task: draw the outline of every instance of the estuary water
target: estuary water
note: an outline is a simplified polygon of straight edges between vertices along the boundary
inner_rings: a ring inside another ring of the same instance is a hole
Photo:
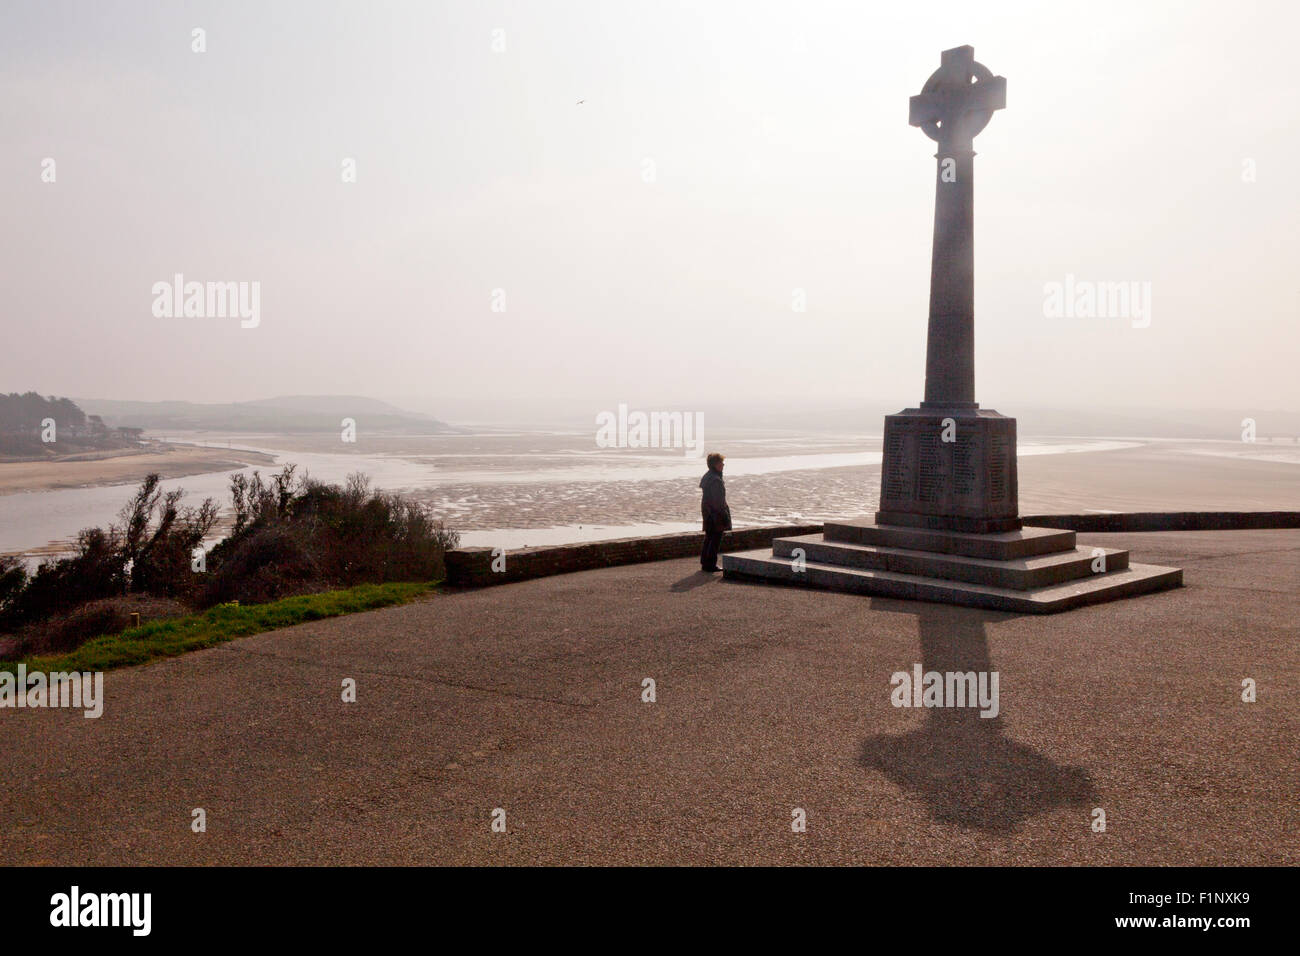
[[[276,465],[245,466],[238,473],[268,475],[290,462],[315,479],[339,483],[355,472],[365,473],[376,488],[409,493],[426,502],[462,535],[462,544],[516,547],[644,535],[692,529],[698,525],[698,493],[694,486],[705,469],[702,458],[671,449],[599,448],[589,432],[495,428],[450,435],[380,435],[349,444],[320,436],[175,432],[148,436],[178,443],[220,447],[236,462],[243,451],[271,455]],[[710,446],[726,450],[726,473],[738,525],[857,516],[873,508],[881,455],[879,434],[818,434],[739,432],[714,436]],[[0,494],[0,553],[37,557],[66,551],[80,529],[112,523],[134,489],[134,483]],[[163,489],[184,488],[186,504],[196,505],[209,496],[228,510],[231,469],[163,481]],[[1019,457],[1104,451],[1134,447],[1137,442],[1109,439],[1040,439],[1020,442]],[[735,496],[749,486],[751,507]]]

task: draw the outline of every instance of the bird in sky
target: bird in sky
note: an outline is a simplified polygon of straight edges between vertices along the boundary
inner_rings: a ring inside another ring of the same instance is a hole
[[[576,105],[581,105],[585,103],[585,100],[579,100]]]

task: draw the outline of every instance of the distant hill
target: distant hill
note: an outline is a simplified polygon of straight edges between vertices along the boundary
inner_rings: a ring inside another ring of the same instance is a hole
[[[286,433],[337,432],[344,417],[351,417],[368,430],[423,433],[456,433],[458,429],[430,416],[401,409],[379,400],[358,396],[286,396],[274,398],[227,404],[205,404],[180,401],[142,402],[79,398],[76,403],[88,413],[98,415],[109,425],[134,427],[149,430],[212,430]]]

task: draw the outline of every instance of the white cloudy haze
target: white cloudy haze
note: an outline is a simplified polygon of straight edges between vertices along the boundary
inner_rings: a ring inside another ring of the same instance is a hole
[[[533,410],[552,402],[684,406],[719,399],[800,402],[879,400],[911,405],[922,398],[935,145],[907,122],[907,107],[948,47],[972,43],[978,60],[1008,80],[1008,103],[976,141],[976,398],[1011,415],[1019,403],[1297,409],[1300,79],[1294,64],[1299,8],[1289,3],[888,4],[533,0],[527,3],[7,2],[0,10],[0,388],[93,398],[235,401],[285,394],[365,394],[437,414],[470,407],[475,397]],[[155,318],[151,287],[173,277],[261,282],[261,325],[244,330],[237,319]],[[1152,321],[1044,317],[1044,283],[1083,280],[1151,282]],[[355,157],[357,182],[342,183],[341,164]],[[206,30],[206,53],[191,51],[193,28]],[[43,159],[56,160],[57,181],[41,182]],[[504,289],[507,312],[491,311],[493,289]],[[792,310],[794,289],[805,290],[807,311]]]

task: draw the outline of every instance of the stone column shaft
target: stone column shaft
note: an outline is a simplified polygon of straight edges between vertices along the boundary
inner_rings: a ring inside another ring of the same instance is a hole
[[[937,155],[934,225],[925,386],[923,407],[975,407],[974,352],[973,148],[942,145]],[[945,182],[945,162],[952,159],[947,176]]]

